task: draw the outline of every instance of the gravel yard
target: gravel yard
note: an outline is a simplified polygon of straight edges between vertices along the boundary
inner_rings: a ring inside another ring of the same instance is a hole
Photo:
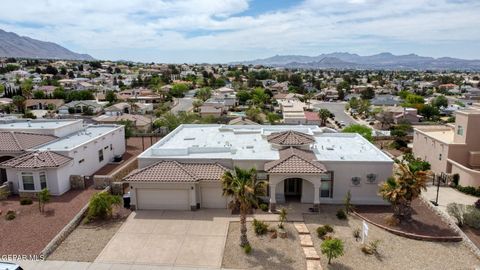
[[[30,205],[20,205],[18,196],[11,196],[6,200],[0,201],[0,211],[3,212],[0,217],[0,255],[8,254],[29,255],[39,254],[43,249],[63,228],[80,210],[88,201],[92,195],[98,191],[91,188],[84,190],[72,190],[58,197],[53,196],[50,202],[46,204],[44,214],[40,213],[38,209],[38,202],[34,200],[34,203]],[[5,220],[5,214],[8,210],[12,210],[16,211],[16,219],[9,221]]]
[[[354,216],[349,216],[348,221],[342,221],[337,219],[335,215],[336,211],[341,206],[322,206],[321,211],[319,215],[305,215],[305,223],[311,232],[315,247],[321,258],[321,262],[323,269],[395,269],[430,269],[434,270],[441,269],[475,269],[475,267],[480,267],[480,260],[474,256],[472,252],[462,243],[432,242],[420,241],[404,238],[390,233],[372,225],[369,226],[369,236],[367,242],[378,239],[381,241],[379,247],[379,256],[366,255],[360,250],[361,246],[361,242],[355,240],[352,233],[355,228],[361,228],[362,224],[362,220]],[[332,260],[332,264],[328,266],[326,256],[321,254],[320,247],[322,240],[317,237],[316,232],[317,227],[326,224],[333,225],[335,232],[333,236],[342,240],[345,246],[345,252],[344,256]]]
[[[285,228],[288,233],[288,238],[284,239],[278,238],[272,240],[268,234],[261,236],[256,236],[251,223],[247,223],[248,229],[247,234],[253,251],[247,255],[239,245],[240,230],[240,226],[239,222],[230,222],[224,253],[222,267],[226,268],[243,269],[283,269],[287,270],[302,269],[306,269],[306,263],[303,252],[300,245],[300,241],[292,223],[286,223]],[[267,222],[272,228],[277,226],[278,222]]]
[[[114,211],[116,212],[115,217],[110,220],[101,222],[97,222],[86,224],[82,224],[77,227],[61,244],[48,258],[48,260],[69,261],[93,262],[118,230],[130,213],[130,211],[119,207]]]

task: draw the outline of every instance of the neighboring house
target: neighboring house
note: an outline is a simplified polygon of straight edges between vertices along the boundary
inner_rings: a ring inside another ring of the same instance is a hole
[[[231,170],[236,166],[245,169],[256,168],[258,179],[269,181],[267,199],[270,203],[270,207],[273,211],[278,203],[295,201],[312,204],[317,210],[320,204],[337,204],[342,203],[346,193],[351,190],[353,204],[385,204],[384,200],[378,196],[378,185],[392,174],[393,161],[381,151],[358,134],[332,133],[316,126],[246,125],[182,125],[138,156],[139,169],[123,178],[130,186],[132,208],[141,209],[161,209],[194,210],[200,208],[227,208],[228,199],[222,196],[221,177],[226,170]]]
[[[104,109],[106,115],[115,116],[121,115],[125,113],[133,113],[146,114],[153,111],[153,104],[147,103],[134,103],[134,108],[132,108],[132,104],[126,102],[122,102],[120,103],[116,103],[111,106]]]
[[[424,116],[418,115],[418,112],[416,108],[403,108],[402,112],[394,114],[393,119],[394,117],[394,123],[396,124],[404,122],[409,122],[407,123],[414,124],[420,122],[423,117]]]
[[[228,125],[259,125],[259,124],[251,120],[244,117],[238,117],[229,121]]]
[[[82,101],[72,101],[58,108],[59,114],[70,114],[69,109],[74,111],[74,113],[82,113],[89,109],[94,113],[92,114],[97,114],[101,112],[103,108],[103,106],[96,101],[94,100],[86,100]]]
[[[288,124],[294,124],[296,125],[301,124],[305,124],[307,120],[304,111],[305,107],[306,109],[306,104],[300,101],[296,100],[283,100],[279,99],[278,102],[283,115],[283,123]]]
[[[306,111],[304,112],[306,121],[305,124],[310,125],[321,125],[321,120],[318,114],[318,112],[314,112]]]
[[[101,124],[122,124],[122,121],[128,121],[132,122],[135,130],[143,132],[150,132],[152,124],[152,119],[149,118],[143,115],[131,114],[126,114],[112,115],[104,114],[91,119],[95,122]]]
[[[70,176],[74,175],[83,176],[90,176],[113,160],[117,156],[121,156],[125,151],[124,127],[117,125],[97,125],[83,126],[82,121],[26,121],[18,120],[0,124],[0,130],[28,131],[41,134],[62,134],[58,138],[39,145],[29,146],[25,153],[0,163],[0,167],[6,170],[7,181],[12,183],[14,193],[26,196],[39,191],[44,188],[48,188],[53,195],[60,195],[71,189]]]
[[[275,93],[282,92],[287,92],[288,90],[288,81],[284,81],[286,82],[276,83],[275,83],[271,85],[267,86],[267,90],[268,89]]]
[[[65,104],[64,100],[62,99],[27,99],[25,103],[26,104],[26,108],[32,110],[46,110],[49,106],[53,106],[54,109],[60,108],[61,106]]]
[[[200,111],[199,113],[201,117],[212,116],[216,117],[220,117],[223,113],[223,105],[219,104],[216,105],[212,104],[205,104],[200,107]]]
[[[371,100],[371,105],[376,106],[397,106],[401,104],[399,97],[391,95],[378,95],[372,99]]]
[[[459,184],[463,186],[469,186],[480,187],[480,141],[479,137],[480,131],[480,106],[479,109],[473,109],[459,110],[455,112],[455,124],[438,127],[421,126],[414,128],[413,147],[413,154],[418,157],[427,161],[431,164],[431,170],[437,174],[441,173],[456,174],[460,176]]]

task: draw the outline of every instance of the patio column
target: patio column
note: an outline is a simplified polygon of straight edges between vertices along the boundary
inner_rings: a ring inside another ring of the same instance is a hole
[[[313,208],[315,212],[319,211],[320,199],[320,183],[315,183],[314,186],[314,199]]]
[[[276,210],[276,187],[277,183],[273,182],[274,183],[270,182],[269,188],[270,190],[269,207],[269,211],[271,212],[275,212]]]

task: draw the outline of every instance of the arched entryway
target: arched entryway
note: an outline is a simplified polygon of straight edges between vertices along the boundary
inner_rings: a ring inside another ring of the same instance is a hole
[[[283,181],[285,202],[300,202],[302,198],[302,193],[303,179],[301,178],[288,178]]]

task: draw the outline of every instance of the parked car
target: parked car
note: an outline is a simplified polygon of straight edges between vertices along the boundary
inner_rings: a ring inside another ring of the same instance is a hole
[[[7,262],[0,262],[0,270],[22,270],[24,269],[20,266],[16,264]]]

